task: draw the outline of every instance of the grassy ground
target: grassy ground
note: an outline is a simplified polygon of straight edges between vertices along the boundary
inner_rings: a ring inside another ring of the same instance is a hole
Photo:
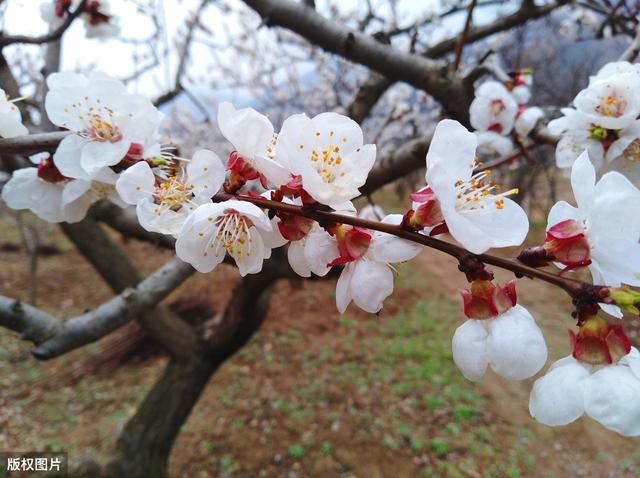
[[[531,383],[511,384],[489,374],[479,385],[468,382],[456,370],[451,359],[450,336],[461,320],[456,288],[465,285],[453,262],[438,253],[426,251],[414,262],[401,266],[394,293],[379,316],[365,314],[351,306],[343,317],[336,314],[334,302],[335,281],[296,283],[281,280],[277,285],[266,325],[248,346],[215,375],[182,432],[170,460],[172,477],[567,477],[640,477],[639,439],[622,439],[585,420],[557,431],[539,426],[528,417],[526,400]],[[66,450],[73,460],[105,454],[165,363],[162,357],[92,373],[89,365],[99,356],[112,354],[119,340],[107,339],[51,362],[39,363],[29,357],[29,346],[4,329],[0,333],[0,450]],[[54,313],[71,316],[109,297],[108,289],[62,237],[53,232],[46,240],[60,248],[63,253],[39,260],[40,306]],[[537,283],[521,284],[522,299],[541,323],[555,358],[567,354],[568,301],[559,292]],[[225,269],[209,275],[197,275],[171,296],[209,301],[214,308],[223,305],[235,272]],[[0,252],[0,293],[21,299],[28,296],[28,259],[23,252]],[[169,256],[146,245],[128,241],[124,246],[144,270],[150,270]],[[4,225],[1,243],[17,243],[17,237]]]

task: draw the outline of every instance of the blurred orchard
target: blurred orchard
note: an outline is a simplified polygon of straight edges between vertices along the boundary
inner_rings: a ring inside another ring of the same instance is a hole
[[[640,354],[636,348],[640,323],[640,71],[640,4],[631,0],[428,0],[198,0],[0,0],[0,259],[0,452],[68,452],[70,477],[259,477],[482,477],[639,476]],[[0,476],[18,476],[0,464]]]

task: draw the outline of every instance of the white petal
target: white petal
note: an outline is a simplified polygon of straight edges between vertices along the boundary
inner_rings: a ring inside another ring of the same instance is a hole
[[[519,205],[508,198],[503,198],[504,206],[501,210],[490,206],[483,210],[476,210],[459,212],[451,208],[442,208],[443,215],[452,236],[469,251],[475,254],[480,254],[491,248],[515,246],[522,244],[529,229],[529,223],[527,215]]]
[[[250,160],[256,155],[264,153],[269,145],[272,139],[274,131],[271,123],[268,118],[251,108],[247,108],[236,110],[232,103],[224,102],[219,105],[218,114],[218,124],[221,131],[225,138],[232,143],[240,155]]]
[[[80,162],[83,148],[89,141],[75,134],[71,134],[63,138],[56,151],[53,156],[54,163],[62,175],[70,178],[91,180],[91,176],[85,171]]]
[[[547,355],[547,347],[541,331],[530,314],[525,308],[518,304],[489,322],[489,334],[487,346],[489,361],[492,369],[500,375],[510,380],[522,380],[530,377],[537,373],[546,363]]]
[[[298,241],[292,241],[288,248],[287,254],[289,263],[294,272],[302,277],[311,277],[311,269],[305,257],[304,251],[303,240]]]
[[[355,304],[362,309],[371,313],[376,313],[382,309],[384,300],[393,292],[393,274],[390,268],[386,264],[379,262],[365,259],[356,261],[353,274],[350,285],[352,298]]]
[[[426,180],[433,189],[439,183],[454,184],[457,179],[467,180],[471,175],[471,166],[474,162],[477,145],[477,137],[458,122],[453,120],[443,120],[438,123],[432,138],[426,158],[427,170]],[[446,163],[446,167],[439,169],[440,175],[429,176],[430,170],[438,163]]]
[[[474,381],[478,380],[485,374],[488,363],[487,342],[488,334],[487,330],[481,321],[470,319],[457,328],[452,339],[452,346],[453,358],[456,365],[467,379]]]
[[[399,238],[393,235],[374,230],[370,247],[370,253],[372,258],[377,261],[387,263],[396,263],[410,260],[420,253],[422,246],[414,242]],[[387,215],[381,222],[396,225],[400,224],[403,216],[399,214]]]
[[[549,426],[556,426],[565,425],[574,421],[584,414],[585,389],[585,382],[589,375],[589,369],[570,356],[551,367],[547,374],[535,382],[530,396],[529,407],[530,414],[538,421]]]
[[[577,158],[572,168],[571,181],[573,193],[579,208],[584,211],[588,211],[593,197],[595,182],[595,170],[589,159],[589,154],[585,151]]]
[[[572,220],[583,220],[579,210],[571,205],[564,201],[559,201],[552,207],[549,213],[547,223],[547,230],[553,226],[563,221],[571,219]]]
[[[130,143],[124,139],[113,143],[109,142],[91,141],[87,143],[82,147],[82,151],[80,159],[80,163],[83,169],[91,176],[95,175],[97,172],[106,166],[112,166],[117,164],[123,159],[130,147]]]
[[[585,392],[585,408],[586,414],[607,428],[626,436],[640,436],[640,380],[634,375],[629,367],[622,365],[611,365],[603,368],[592,375],[586,383]]]
[[[205,149],[196,151],[191,160],[187,165],[186,170],[188,183],[194,186],[193,195],[202,195],[210,197],[217,193],[221,188],[226,176],[225,168],[221,160],[214,152]]]
[[[304,249],[305,259],[310,268],[313,273],[321,277],[326,275],[331,268],[327,265],[340,256],[336,240],[320,227],[315,225],[304,240]]]
[[[115,185],[117,191],[124,202],[134,205],[143,199],[151,199],[154,193],[155,187],[155,177],[149,165],[144,161],[140,161],[121,173]]]
[[[145,198],[137,203],[136,210],[137,216],[141,226],[145,229],[151,232],[155,232],[168,235],[176,235],[180,233],[188,214],[188,210],[183,208],[178,211],[173,211],[169,206],[155,204],[152,199]]]
[[[352,300],[351,291],[351,284],[353,273],[355,267],[354,264],[347,264],[344,268],[336,284],[336,303],[338,311],[342,314],[345,312],[347,307]]]

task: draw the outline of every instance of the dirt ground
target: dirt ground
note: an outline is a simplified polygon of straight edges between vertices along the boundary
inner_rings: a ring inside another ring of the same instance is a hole
[[[435,251],[424,251],[416,261],[400,266],[395,291],[379,315],[369,315],[351,306],[343,317],[334,309],[335,280],[277,283],[266,323],[248,346],[214,376],[181,433],[170,459],[171,477],[575,477],[640,477],[640,439],[622,438],[585,419],[564,428],[552,429],[537,424],[528,416],[527,401],[532,381],[508,382],[490,373],[479,384],[466,381],[451,362],[450,338],[455,327],[462,322],[460,302],[456,289],[466,285],[453,260]],[[112,448],[118,433],[161,371],[165,360],[161,355],[120,364],[114,360],[133,331],[130,326],[111,338],[43,364],[30,357],[28,345],[9,332],[0,330],[0,451],[65,450],[74,461],[103,456]],[[45,241],[61,252],[38,260],[39,307],[61,316],[70,317],[110,297],[105,284],[54,228]],[[535,281],[519,280],[521,303],[530,309],[543,328],[553,360],[568,353],[569,302],[562,292]],[[26,300],[29,292],[28,259],[14,231],[5,224],[0,230],[0,294]],[[213,310],[223,306],[236,273],[225,266],[211,274],[194,276],[167,299],[207,303]],[[135,241],[122,242],[141,269],[150,271],[169,257],[169,253]]]

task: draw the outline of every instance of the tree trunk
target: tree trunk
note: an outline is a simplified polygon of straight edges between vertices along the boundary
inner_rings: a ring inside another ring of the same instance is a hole
[[[136,413],[126,425],[118,441],[116,454],[107,465],[104,472],[104,477],[151,478],[163,478],[168,476],[167,467],[169,456],[175,440],[182,426],[189,416],[211,376],[220,363],[203,360],[187,363],[169,360],[163,374],[150,391]]]

